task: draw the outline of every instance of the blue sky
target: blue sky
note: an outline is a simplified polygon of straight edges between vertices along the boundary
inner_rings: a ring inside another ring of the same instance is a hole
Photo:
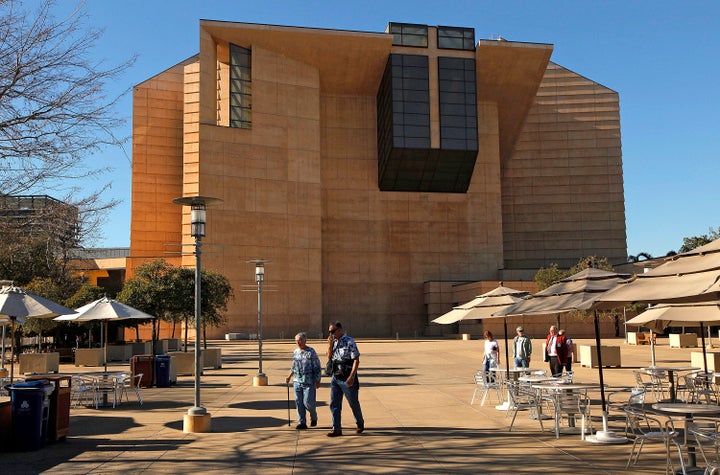
[[[198,52],[198,19],[382,32],[389,21],[475,28],[476,40],[501,36],[509,40],[554,44],[551,60],[620,93],[628,249],[629,255],[645,251],[657,257],[680,247],[683,237],[701,235],[720,225],[717,208],[720,201],[719,121],[720,89],[717,84],[720,73],[720,1],[584,1],[580,0],[552,1],[486,0],[429,2],[407,1],[252,1],[230,0],[118,1],[88,0],[86,9],[94,25],[105,29],[105,35],[94,51],[97,58],[113,63],[137,53],[138,61],[114,87],[123,91]],[[111,195],[124,201],[110,216],[98,246],[129,246],[130,200],[130,145],[125,152],[113,149],[93,159],[113,167]],[[120,135],[130,135],[131,103],[130,94],[120,103],[117,113],[128,118],[128,127]],[[60,8],[70,8],[64,1]]]

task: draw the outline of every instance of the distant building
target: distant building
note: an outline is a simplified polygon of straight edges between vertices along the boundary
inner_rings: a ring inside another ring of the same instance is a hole
[[[122,289],[126,273],[126,261],[129,254],[129,248],[82,248],[74,251],[72,260],[70,264],[74,272],[85,279],[88,284],[97,286],[106,290],[109,297],[113,297]]]
[[[57,239],[78,240],[78,210],[76,206],[70,205],[47,195],[6,195],[0,193],[0,228],[3,233],[20,233],[25,236],[32,235],[53,236]]]
[[[147,259],[162,258],[179,265],[194,266],[188,210],[172,203],[174,197],[200,195],[222,198],[224,204],[209,209],[202,266],[227,275],[235,290],[226,327],[207,330],[211,338],[230,332],[256,333],[257,299],[241,290],[254,288],[254,269],[246,260],[268,258],[264,306],[263,334],[267,337],[290,336],[300,330],[322,335],[329,320],[340,319],[352,335],[385,337],[437,334],[440,330],[428,322],[455,303],[445,290],[448,283],[531,280],[538,268],[555,263],[566,269],[587,255],[605,256],[613,263],[627,259],[618,93],[551,61],[552,45],[476,39],[473,28],[390,23],[385,32],[375,33],[201,20],[198,54],[134,87],[131,251],[127,274]]]

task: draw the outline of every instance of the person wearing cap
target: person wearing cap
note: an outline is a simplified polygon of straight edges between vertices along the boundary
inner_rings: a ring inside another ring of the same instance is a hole
[[[513,338],[513,353],[514,363],[516,368],[529,368],[532,351],[532,344],[530,339],[525,335],[523,326],[519,326],[516,330],[517,335]]]

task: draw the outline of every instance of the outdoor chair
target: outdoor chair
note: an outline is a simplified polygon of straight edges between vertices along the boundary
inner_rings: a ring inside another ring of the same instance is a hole
[[[499,405],[503,402],[502,389],[502,385],[492,372],[481,370],[474,373],[475,387],[470,404],[472,405],[480,392],[482,392],[481,406],[483,406],[489,393],[494,392]]]
[[[629,433],[629,421],[625,410],[627,406],[642,409],[645,399],[646,389],[642,387],[635,387],[631,388],[622,388],[608,393],[606,402],[608,413],[615,412],[621,417],[625,424],[624,432],[627,436]]]
[[[118,402],[118,396],[119,382],[117,377],[101,377],[96,380],[95,393],[96,391],[96,408],[98,408],[101,400],[105,403],[109,401],[112,396],[112,407],[115,408]]]
[[[696,417],[688,426],[687,430],[689,435],[693,439],[687,443],[694,442],[695,446],[699,451],[705,463],[706,468],[703,475],[713,475],[720,472],[720,420],[713,418],[708,418]]]
[[[636,386],[645,388],[647,391],[652,393],[656,401],[660,401],[664,398],[662,382],[653,377],[651,373],[648,373],[641,370],[634,370],[633,373],[636,382]]]
[[[576,427],[577,418],[581,420],[581,439],[585,439],[586,430],[592,431],[592,423],[590,411],[591,405],[591,401],[587,394],[587,390],[573,391],[560,390],[555,392],[552,397],[549,398],[552,403],[555,414],[555,432],[556,438],[559,438],[561,425],[563,420],[567,420],[568,427]]]
[[[140,390],[140,382],[144,374],[145,373],[139,373],[134,375],[126,375],[120,382],[119,380],[120,394],[119,398],[121,403],[124,397],[129,403],[128,391],[134,391],[138,401],[140,405],[143,405],[143,401],[142,396]]]
[[[636,465],[645,442],[658,442],[664,444],[666,451],[666,473],[674,473],[674,469],[670,452],[670,446],[673,445],[677,450],[681,468],[683,474],[686,474],[681,444],[678,439],[682,439],[682,434],[675,429],[672,418],[667,418],[665,422],[662,422],[659,417],[647,414],[643,408],[628,405],[625,409],[627,415],[627,419],[631,434],[635,437],[626,466],[626,470],[632,465]]]
[[[73,409],[79,405],[90,406],[97,406],[97,397],[94,380],[80,376],[75,375],[71,377],[71,401]]]
[[[718,396],[715,388],[714,379],[714,373],[697,373],[686,379],[686,383],[692,386],[691,400],[687,402],[713,404],[718,404]]]
[[[517,413],[521,410],[530,410],[530,417],[538,420],[542,431],[544,431],[542,411],[540,404],[540,399],[537,392],[528,385],[523,384],[518,381],[508,381],[507,384],[508,393],[510,398],[510,404],[506,416],[511,410],[513,413],[508,431],[512,431],[513,426],[516,419]]]

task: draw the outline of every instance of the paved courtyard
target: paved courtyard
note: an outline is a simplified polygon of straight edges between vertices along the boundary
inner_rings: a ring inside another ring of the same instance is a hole
[[[536,422],[521,411],[512,432],[506,431],[510,419],[492,403],[470,405],[474,371],[480,367],[482,343],[476,340],[357,340],[361,352],[360,399],[366,421],[366,433],[355,435],[352,414],[346,404],[343,413],[344,437],[332,439],[325,437],[330,425],[328,382],[318,392],[319,428],[296,432],[294,405],[288,425],[288,391],[284,382],[294,345],[292,341],[265,341],[263,345],[263,368],[270,381],[267,387],[254,387],[252,382],[257,370],[257,342],[213,341],[210,346],[222,346],[223,368],[206,369],[202,381],[201,401],[212,415],[212,433],[188,434],[182,432],[182,418],[194,401],[193,376],[180,376],[175,387],[142,389],[145,404],[140,406],[132,400],[114,409],[72,408],[69,438],[34,452],[0,453],[3,474],[28,473],[76,474],[85,473],[194,473],[205,472],[283,474],[302,473],[559,473],[606,474],[623,472],[631,445],[594,445],[569,434],[556,439],[549,423],[543,433]],[[622,368],[605,368],[605,382],[610,386],[633,386],[632,370],[650,364],[650,347],[626,345],[621,339],[608,339],[602,343],[622,347]],[[658,444],[648,445],[632,473],[655,474],[665,472],[664,448]],[[658,338],[657,364],[685,365],[690,363],[690,352],[700,348],[668,348],[667,338]],[[576,381],[598,383],[597,369],[575,365]],[[594,395],[593,413],[596,429],[600,426],[599,392]],[[61,365],[61,372],[80,372],[100,369]],[[322,354],[324,341],[309,341]],[[613,420],[611,428],[622,431],[623,423]],[[546,368],[538,356],[531,366]],[[590,340],[576,340],[576,345],[589,344]],[[534,348],[541,348],[541,340],[533,340]],[[128,364],[108,367],[127,370]]]

